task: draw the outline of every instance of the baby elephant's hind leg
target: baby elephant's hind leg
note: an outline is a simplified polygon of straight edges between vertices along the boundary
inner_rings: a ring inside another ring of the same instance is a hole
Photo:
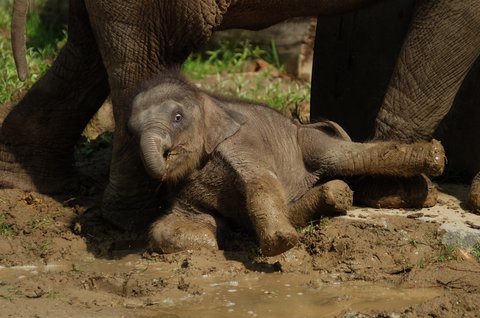
[[[295,226],[304,226],[309,222],[319,218],[323,211],[324,212],[346,213],[346,211],[352,207],[353,197],[353,192],[345,182],[341,180],[333,180],[312,188],[304,194],[301,198],[294,202],[290,203],[288,215],[291,223]]]
[[[163,253],[172,253],[192,249],[206,248],[218,250],[217,233],[219,229],[224,225],[222,221],[209,214],[186,212],[176,206],[171,212],[158,219],[152,226],[150,232],[150,243],[152,250]]]

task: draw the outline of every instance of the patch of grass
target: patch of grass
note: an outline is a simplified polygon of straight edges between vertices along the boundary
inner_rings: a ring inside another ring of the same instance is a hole
[[[14,230],[12,225],[7,222],[6,220],[6,216],[5,212],[0,212],[0,236],[8,236],[12,234]]]
[[[75,151],[75,158],[78,160],[82,160],[91,157],[94,153],[100,149],[108,147],[111,143],[113,139],[113,132],[105,132],[97,137],[95,140],[91,140],[82,135],[76,146]]]
[[[314,233],[318,228],[318,224],[314,224],[313,222],[310,222],[307,226],[299,228],[296,229],[298,234],[306,235],[310,235]]]
[[[53,300],[58,299],[60,295],[60,292],[59,291],[49,290],[47,293],[47,298]]]
[[[232,95],[239,98],[256,101],[264,103],[277,110],[288,108],[296,109],[302,103],[308,103],[310,96],[310,84],[300,81],[284,80],[288,77],[285,73],[273,40],[270,49],[252,45],[247,41],[234,44],[222,42],[217,49],[191,55],[183,65],[183,69],[187,76],[194,80],[202,80],[202,88],[208,91],[225,95]],[[255,65],[256,61],[261,61],[262,65]]]
[[[480,261],[480,242],[479,242],[475,244],[472,248],[471,252],[470,252],[473,257],[479,261]]]
[[[81,268],[79,267],[80,266],[74,263],[72,263],[71,267],[72,265],[71,271],[77,273],[82,272]]]
[[[440,262],[453,261],[457,261],[464,260],[458,252],[457,249],[454,245],[448,244],[446,245],[442,245],[439,255],[437,259]]]
[[[257,246],[250,248],[248,251],[248,258],[252,263],[253,264],[262,264],[267,262],[267,257],[263,255],[263,253],[260,247],[258,246]]]
[[[291,81],[286,85],[282,77],[283,68],[273,41],[270,48],[262,48],[258,46],[252,46],[248,41],[235,44],[222,43],[218,49],[207,51],[203,54],[199,53],[192,54],[184,64],[183,71],[192,79],[204,79],[209,76],[215,79],[203,84],[203,88],[212,92],[233,95],[240,98],[262,102],[277,110],[281,110],[288,106],[296,105],[309,101],[310,91],[310,84],[301,82]],[[243,73],[254,67],[255,60],[262,60],[267,62],[266,67],[256,71],[254,76],[247,76]]]
[[[43,229],[47,227],[51,224],[51,220],[44,218],[34,218],[29,222],[29,226],[32,230],[39,229]]]
[[[49,30],[42,26],[38,13],[32,12],[27,19],[27,60],[29,73],[25,82],[21,82],[18,78],[13,58],[10,39],[11,5],[4,7],[0,7],[0,68],[2,71],[0,74],[0,104],[12,101],[18,100],[23,93],[30,88],[49,67],[56,56],[59,48],[66,42],[66,33],[64,32],[62,37],[59,38],[53,35]]]
[[[42,258],[44,258],[48,256],[52,253],[52,242],[53,241],[46,239],[39,242],[33,242],[30,247],[30,250]]]
[[[15,300],[17,296],[18,296],[22,295],[17,286],[9,286],[4,294],[0,294],[0,298],[2,298],[10,302]]]
[[[305,83],[293,83],[287,86],[277,81],[267,86],[263,95],[264,97],[260,99],[274,109],[281,110],[286,107],[291,105],[295,105],[297,106],[301,103],[308,101],[310,96],[310,85]],[[262,96],[262,94],[258,94],[258,92],[252,96],[258,95]]]
[[[330,218],[326,217],[322,217],[318,220],[309,222],[309,224],[303,227],[297,228],[297,233],[303,235],[313,235],[324,227],[330,222]]]
[[[187,75],[193,79],[202,79],[209,75],[224,73],[236,73],[245,72],[250,62],[259,59],[264,60],[270,64],[274,65],[278,69],[284,69],[280,63],[274,42],[273,41],[270,49],[252,45],[249,41],[242,41],[237,43],[221,42],[218,48],[212,50],[208,50],[204,52],[198,52],[191,54],[187,60],[183,65],[183,70]]]

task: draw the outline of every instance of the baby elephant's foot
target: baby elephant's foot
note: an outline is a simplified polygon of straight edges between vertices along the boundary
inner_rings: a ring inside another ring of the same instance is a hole
[[[469,196],[469,206],[473,213],[480,214],[480,173],[478,173],[473,180],[472,183]]]
[[[162,253],[172,253],[192,249],[206,248],[211,249],[218,250],[218,245],[216,236],[217,228],[217,220],[212,216],[208,214],[186,214],[173,212],[162,217],[153,224],[150,231],[150,243],[152,250]]]
[[[358,204],[377,208],[412,208],[433,207],[437,202],[438,191],[429,178],[423,175],[405,178],[376,176],[366,177],[352,183],[355,195],[354,198]]]
[[[353,201],[353,192],[345,182],[341,180],[332,180],[318,187],[321,195],[321,200],[319,208],[320,210],[325,211],[341,213],[346,213],[346,211],[352,207]]]
[[[278,226],[275,228],[265,229],[259,236],[260,247],[264,256],[274,256],[282,253],[290,249],[295,246],[298,242],[298,235],[294,227],[289,224],[285,224],[284,226]]]
[[[345,214],[347,210],[351,208],[353,203],[353,192],[345,182],[341,180],[332,180],[314,187],[310,189],[300,198],[297,201],[290,203],[289,208],[288,216],[292,225],[302,227],[306,225],[310,222],[319,219],[323,213],[338,213]]]

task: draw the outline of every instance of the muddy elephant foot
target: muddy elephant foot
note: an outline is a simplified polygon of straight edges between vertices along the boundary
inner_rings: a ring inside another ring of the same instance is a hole
[[[331,180],[321,185],[313,187],[298,200],[290,204],[289,209],[289,218],[291,223],[295,226],[304,226],[310,222],[319,218],[323,212],[329,212],[345,214],[347,210],[351,208],[353,203],[353,192],[345,182],[341,180]]]
[[[353,201],[353,192],[350,188],[344,181],[340,180],[332,180],[318,187],[319,194],[321,195],[321,200],[319,204],[318,208],[320,212],[325,211],[329,212],[346,213],[346,211],[352,207]]]
[[[361,178],[350,183],[354,191],[354,199],[357,204],[362,205],[379,208],[412,208],[433,207],[437,202],[438,191],[435,186],[428,177],[422,175],[406,178],[375,176],[370,176]]]
[[[219,249],[217,238],[217,232],[224,227],[224,223],[220,219],[216,218],[211,215],[202,213],[186,214],[178,211],[174,211],[158,219],[151,227],[150,234],[150,245],[152,250],[161,253],[173,253],[185,250],[190,250],[204,248],[215,250]]]
[[[480,214],[480,171],[474,178],[472,182],[471,189],[470,189],[468,205],[470,209],[471,209],[473,213]]]

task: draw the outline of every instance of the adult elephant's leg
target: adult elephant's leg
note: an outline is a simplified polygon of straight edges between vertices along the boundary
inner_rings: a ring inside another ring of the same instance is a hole
[[[480,87],[480,57],[470,70],[461,87],[456,97],[452,108],[440,125],[434,135],[436,139],[441,140],[446,152],[448,159],[448,164],[446,172],[446,178],[453,181],[469,182],[473,179],[470,196],[470,204],[473,209],[480,211],[480,176],[474,177],[480,170],[480,133],[479,129],[480,113],[480,92],[478,88]]]
[[[3,122],[1,130],[0,157],[0,186],[11,187],[48,193],[63,191],[66,184],[74,173],[73,164],[73,149],[83,129],[108,95],[109,89],[105,70],[91,31],[83,1],[71,0],[70,5],[70,14],[68,40],[50,69],[32,88],[22,100],[16,105]]]
[[[341,15],[329,17],[318,17],[317,22],[311,92],[311,105],[310,112],[311,118],[327,118],[336,122],[347,131],[350,137],[356,141],[363,141],[369,139],[373,136],[375,119],[380,107],[404,39],[410,24],[415,1],[411,0],[398,1],[394,0],[387,0],[370,7]]]
[[[331,0],[318,1],[306,0],[287,1],[281,0],[230,0],[231,3],[223,18],[220,29],[240,28],[251,29],[259,29],[267,27],[293,17],[304,17],[334,15],[364,7],[380,1],[381,0],[347,0],[343,1]]]
[[[456,95],[466,75],[480,53],[480,2],[473,0],[434,0],[421,2],[418,7],[413,23],[400,54],[396,67],[382,106],[376,120],[375,139],[393,139],[405,141],[412,141],[431,138],[438,125],[450,110]],[[480,188],[474,183],[471,190],[470,201],[475,208],[479,207],[480,203],[477,199],[480,195]]]
[[[158,207],[158,195],[154,192],[158,182],[148,176],[141,161],[137,145],[127,130],[127,122],[131,112],[130,108],[132,99],[141,83],[159,74],[167,68],[183,62],[190,53],[208,40],[227,6],[226,1],[220,0],[190,1],[186,0],[176,1],[161,1],[151,0],[137,1],[85,0],[94,33],[108,73],[116,127],[114,138],[109,184],[105,190],[102,208],[104,217],[123,229],[144,228],[156,215]]]
[[[474,212],[479,213],[480,211],[480,171],[474,178],[472,182],[471,189],[470,188],[469,202],[468,202],[470,206],[474,211]]]
[[[450,109],[456,94],[464,78],[480,52],[480,2],[473,0],[433,0],[420,2],[409,32],[402,49],[388,89],[376,120],[375,139],[392,139],[404,141],[412,141],[431,138],[440,122]]]
[[[340,213],[345,214],[347,210],[352,207],[353,199],[353,192],[345,182],[341,180],[335,179],[320,185],[315,186],[307,191],[303,196],[296,201],[289,204],[288,213],[288,217],[291,223],[294,227],[305,226],[310,222],[319,219],[323,213]]]

